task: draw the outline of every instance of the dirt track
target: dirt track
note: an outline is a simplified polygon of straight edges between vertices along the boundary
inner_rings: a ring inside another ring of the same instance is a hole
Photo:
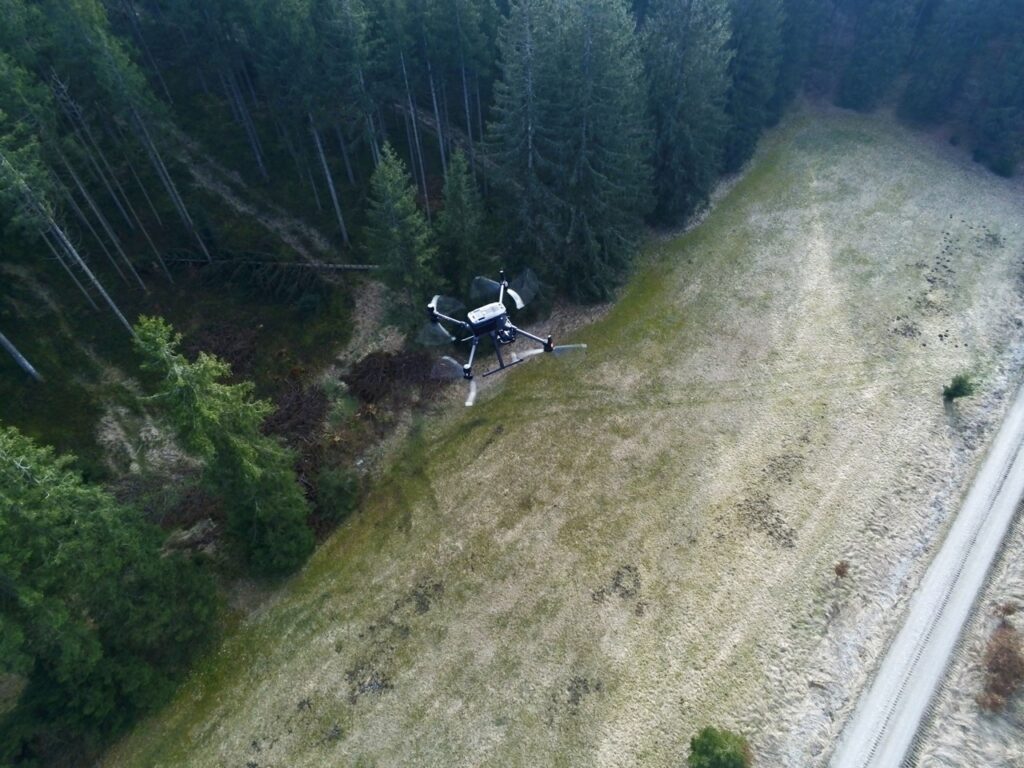
[[[912,599],[902,626],[848,724],[830,763],[837,768],[883,768],[902,764],[911,754],[912,744],[942,679],[992,565],[1008,533],[1024,489],[1024,391],[1019,392],[955,520]]]
[[[363,512],[322,547],[305,572],[241,625],[164,714],[143,725],[108,755],[107,765],[491,765],[670,766],[682,762],[691,733],[709,722],[746,732],[762,766],[820,766],[892,632],[1019,380],[1024,318],[1020,278],[1024,236],[1020,185],[992,177],[953,151],[882,119],[806,109],[769,136],[750,171],[698,229],[652,246],[651,260],[608,316],[578,335],[591,346],[586,364],[539,359],[508,374],[469,411],[455,410],[422,423],[382,477]],[[961,370],[975,371],[982,394],[944,411],[940,387]]]

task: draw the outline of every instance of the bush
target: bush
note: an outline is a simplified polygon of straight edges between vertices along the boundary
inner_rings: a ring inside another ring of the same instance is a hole
[[[967,374],[959,374],[953,377],[951,383],[943,388],[943,396],[945,400],[951,401],[961,397],[966,397],[974,394],[974,385],[970,378]]]
[[[692,738],[690,744],[691,750],[687,762],[688,768],[748,768],[751,764],[751,755],[748,743],[744,737],[724,729],[719,729],[708,726]]]
[[[357,508],[359,497],[359,479],[355,472],[343,467],[324,468],[319,474],[317,480],[317,511],[322,519],[335,523],[341,522]]]

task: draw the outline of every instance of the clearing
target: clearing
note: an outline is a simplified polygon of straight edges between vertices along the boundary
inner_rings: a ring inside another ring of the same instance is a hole
[[[236,627],[169,706],[110,751],[104,764],[154,766],[679,765],[695,730],[710,722],[747,733],[762,766],[820,765],[882,652],[953,513],[1018,380],[1024,342],[1024,211],[1021,183],[995,178],[954,150],[885,119],[804,107],[767,137],[750,170],[699,228],[652,244],[644,266],[608,316],[577,334],[591,346],[585,362],[535,360],[482,392],[476,407],[425,420],[395,456],[360,513],[323,545],[306,569]],[[962,370],[976,374],[979,396],[945,409],[941,387]]]

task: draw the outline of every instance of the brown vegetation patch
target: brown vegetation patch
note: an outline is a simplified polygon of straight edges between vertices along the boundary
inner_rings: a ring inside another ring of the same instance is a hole
[[[592,592],[592,599],[597,603],[601,603],[611,596],[617,597],[623,600],[628,600],[637,597],[641,588],[641,579],[638,567],[628,564],[618,567],[608,584],[597,589]]]
[[[301,450],[304,445],[318,438],[328,409],[328,401],[323,389],[316,385],[304,386],[298,381],[291,381],[273,398],[276,409],[263,423],[263,433],[281,436],[290,447]]]
[[[255,362],[258,345],[258,328],[250,326],[238,326],[227,323],[210,323],[200,328],[183,339],[182,349],[190,359],[194,359],[201,352],[212,354],[225,361],[231,366],[232,376],[236,379],[252,379],[255,372]]]
[[[1024,654],[1020,633],[1010,624],[1003,619],[990,638],[985,652],[984,663],[986,676],[984,690],[978,698],[978,704],[982,709],[992,712],[1002,711],[1009,699],[1024,683]]]
[[[795,546],[796,538],[796,530],[786,522],[782,514],[774,505],[771,499],[766,494],[746,498],[738,504],[738,509],[742,521],[765,534],[776,544],[785,548],[791,548]]]
[[[377,407],[386,403],[394,407],[402,407],[411,403],[414,399],[432,396],[439,390],[442,383],[431,376],[435,356],[425,350],[411,350],[395,352],[373,352],[356,363],[344,379],[351,394],[367,407],[362,410],[373,413]]]

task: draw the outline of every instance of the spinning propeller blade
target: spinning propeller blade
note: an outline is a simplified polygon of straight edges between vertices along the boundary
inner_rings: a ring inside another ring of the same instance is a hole
[[[440,380],[455,380],[463,378],[463,368],[455,359],[449,356],[442,356],[434,365],[431,372],[431,377]]]
[[[524,306],[532,301],[536,296],[540,287],[540,283],[536,275],[531,269],[527,268],[517,277],[510,284],[510,288],[517,295]]]
[[[545,353],[543,348],[536,348],[534,349],[530,349],[517,355],[519,359],[525,359]]]
[[[489,301],[497,301],[500,294],[501,285],[496,281],[482,276],[478,276],[473,279],[470,288],[470,297],[474,302]]]
[[[457,299],[451,297],[440,295],[435,295],[432,299],[428,306],[432,308],[439,313],[450,316],[456,315],[465,309],[465,305]]]
[[[420,330],[417,335],[416,339],[419,344],[427,346],[438,346],[452,343],[457,340],[438,322],[428,321]]]
[[[432,378],[451,381],[460,380],[464,380],[464,371],[463,366],[450,356],[443,356],[434,364],[431,374]],[[465,403],[466,407],[474,405],[477,393],[477,384],[475,379],[470,379],[468,393]]]
[[[568,344],[555,346],[552,351],[555,356],[561,357],[574,354],[583,354],[587,348],[587,344]]]

